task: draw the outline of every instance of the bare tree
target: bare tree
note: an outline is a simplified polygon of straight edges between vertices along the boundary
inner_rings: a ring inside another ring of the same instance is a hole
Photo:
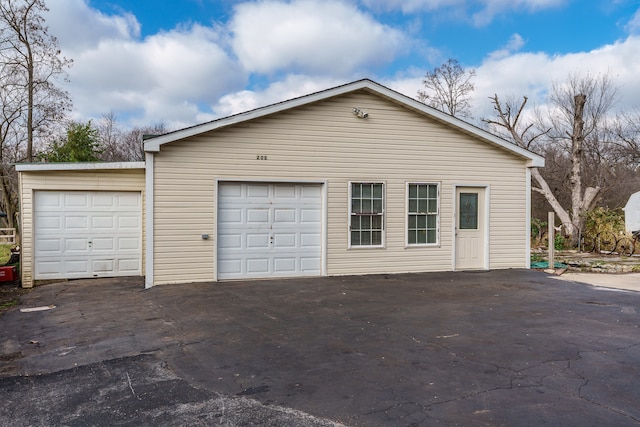
[[[139,127],[135,127],[129,130],[122,130],[119,126],[115,114],[111,112],[103,116],[97,127],[100,141],[100,148],[102,151],[101,160],[108,161],[144,161],[145,157],[143,142],[144,136],[149,135],[160,135],[168,132],[163,122],[152,126]]]
[[[457,60],[450,59],[442,65],[426,73],[423,83],[427,90],[423,91],[419,90],[417,98],[420,101],[440,110],[448,113],[453,116],[465,118],[471,118],[471,93],[476,88],[471,80],[476,74],[474,68],[466,71],[462,68]]]
[[[598,178],[603,178],[604,174],[592,174],[593,186],[585,186],[585,176],[589,175],[587,171],[593,168],[593,164],[586,165],[587,151],[591,158],[603,156],[603,144],[602,137],[606,123],[606,117],[615,99],[616,90],[609,76],[605,75],[598,77],[588,75],[584,77],[570,76],[564,85],[555,84],[549,98],[551,108],[544,117],[540,117],[537,123],[531,119],[525,124],[523,114],[527,101],[526,96],[520,103],[508,102],[503,105],[497,95],[491,98],[496,114],[496,119],[482,119],[485,123],[507,134],[515,144],[541,154],[563,152],[570,161],[570,168],[567,178],[571,202],[563,205],[560,201],[558,188],[552,188],[538,169],[532,169],[532,177],[537,185],[533,189],[544,196],[562,223],[571,223],[577,228],[582,228],[585,212],[593,208],[602,187],[598,182]],[[566,231],[570,234],[574,233],[572,229]]]
[[[49,35],[42,14],[48,10],[43,0],[3,0],[0,4],[0,61],[13,77],[12,84],[16,90],[20,89],[25,95],[14,98],[14,102],[20,102],[19,106],[15,105],[13,110],[20,110],[26,117],[24,125],[26,129],[26,160],[30,162],[33,158],[34,132],[45,131],[49,122],[59,120],[70,106],[70,99],[68,94],[55,85],[55,79],[64,75],[64,71],[72,62],[61,56],[56,37]]]

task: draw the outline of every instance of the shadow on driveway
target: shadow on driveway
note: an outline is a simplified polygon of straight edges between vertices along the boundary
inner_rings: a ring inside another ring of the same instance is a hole
[[[489,272],[382,275],[176,285],[143,290],[141,278],[86,280],[40,286],[23,298],[22,308],[55,305],[54,309],[26,314],[15,309],[0,318],[0,394],[7,397],[0,404],[0,420],[12,420],[12,424],[181,424],[198,422],[207,425],[331,425],[331,421],[353,426],[462,425],[639,425],[640,413],[640,293],[604,291],[579,284],[554,280],[542,272],[523,270]]]

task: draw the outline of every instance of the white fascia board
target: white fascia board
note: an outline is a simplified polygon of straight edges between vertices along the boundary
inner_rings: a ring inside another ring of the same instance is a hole
[[[145,169],[145,162],[87,162],[85,163],[31,163],[15,164],[16,171],[20,172],[27,171],[79,171],[102,170],[133,169]]]
[[[544,167],[544,158],[468,123],[411,98],[368,79],[364,79],[340,86],[253,110],[159,136],[147,140],[144,145],[145,152],[159,152],[161,145],[221,128],[272,114],[359,90],[365,89],[389,99],[462,131],[513,153],[518,156],[528,160],[527,167]]]

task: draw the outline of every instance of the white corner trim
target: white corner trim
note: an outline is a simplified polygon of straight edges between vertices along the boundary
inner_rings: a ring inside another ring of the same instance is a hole
[[[16,171],[20,172],[35,171],[71,171],[76,170],[80,171],[89,170],[106,170],[129,169],[145,169],[145,162],[85,162],[81,163],[31,163],[15,164]]]
[[[531,268],[531,213],[532,208],[531,195],[532,190],[531,177],[531,171],[528,167],[526,170],[526,212],[525,217],[526,225],[525,230],[526,228],[525,244],[526,242],[525,251],[525,268]]]
[[[146,164],[145,179],[145,203],[146,233],[145,280],[145,288],[148,289],[154,286],[154,200],[154,157],[153,153],[145,153]]]

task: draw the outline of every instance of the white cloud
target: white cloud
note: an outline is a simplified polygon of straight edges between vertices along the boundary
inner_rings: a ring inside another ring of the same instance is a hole
[[[260,107],[306,95],[333,87],[346,82],[328,77],[323,78],[301,75],[288,75],[284,80],[278,81],[271,84],[265,89],[260,91],[245,90],[223,96],[213,108],[217,116],[222,117],[251,110]]]
[[[74,102],[74,118],[80,120],[98,117],[105,113],[112,111],[129,123],[146,125],[162,121],[172,128],[193,124],[200,112],[230,90],[241,87],[246,83],[247,75],[225,50],[219,34],[215,29],[198,25],[180,28],[139,39],[139,25],[133,16],[127,14],[107,16],[89,7],[84,0],[59,0],[51,3],[48,19],[51,33],[58,35],[63,54],[75,61],[69,72],[70,82],[67,87]],[[73,37],[67,32],[63,28],[73,28]]]
[[[51,34],[55,35],[68,53],[75,53],[95,46],[105,39],[127,40],[138,38],[140,34],[140,24],[132,14],[123,11],[120,15],[107,15],[89,7],[86,0],[49,0],[47,4],[50,10],[45,17]]]
[[[640,9],[638,9],[634,14],[627,24],[626,23],[625,29],[628,33],[632,35],[636,35],[640,34]]]
[[[593,76],[609,74],[618,88],[618,101],[614,107],[618,111],[640,108],[640,101],[637,94],[640,93],[640,81],[637,77],[640,73],[640,35],[586,52],[581,52],[562,55],[549,55],[545,53],[522,52],[505,56],[490,55],[480,66],[476,67],[475,88],[473,95],[473,113],[476,120],[494,117],[494,112],[489,98],[496,94],[502,99],[521,99],[523,95],[528,97],[530,110],[535,106],[545,109],[546,97],[554,82],[562,83],[571,75],[585,76],[589,74]],[[416,74],[390,80],[382,83],[410,97],[415,98],[417,91],[422,88],[422,76]]]
[[[401,32],[379,23],[353,6],[338,1],[296,0],[291,2],[267,1],[237,5],[229,28],[233,36],[233,48],[244,68],[250,72],[269,73],[286,70],[315,74],[345,75],[366,67],[388,63],[405,47],[407,42]]]
[[[500,49],[489,54],[489,58],[494,60],[501,59],[507,57],[515,52],[519,50],[524,46],[525,42],[523,38],[519,34],[515,33],[511,37],[505,46]]]

